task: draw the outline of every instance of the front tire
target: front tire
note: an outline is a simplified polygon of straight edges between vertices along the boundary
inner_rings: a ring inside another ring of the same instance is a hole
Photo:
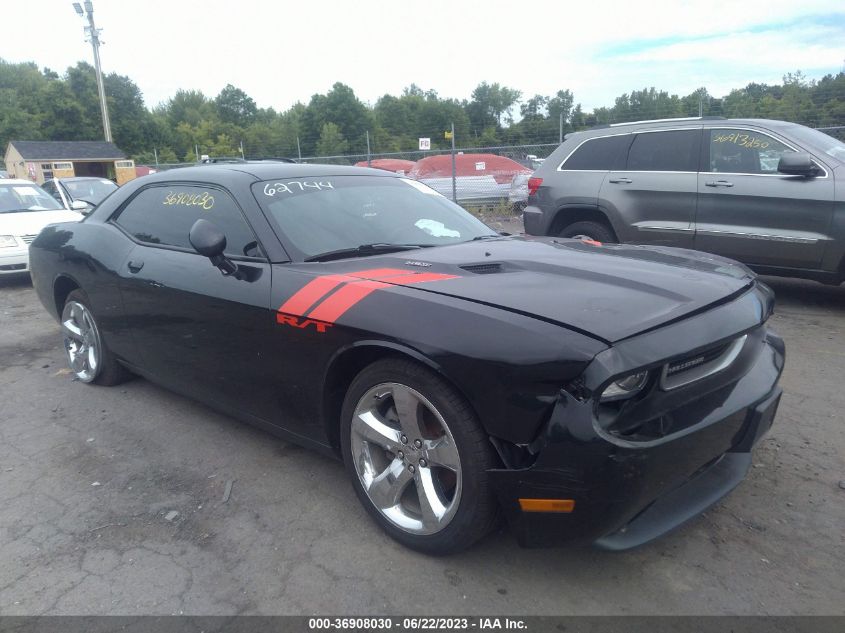
[[[475,415],[463,398],[443,379],[419,364],[401,359],[386,359],[369,365],[352,381],[343,404],[341,426],[341,446],[345,464],[357,495],[371,516],[390,536],[407,547],[430,554],[442,555],[465,549],[489,533],[497,523],[498,508],[490,488],[487,471],[496,465],[495,454]]]
[[[64,346],[70,368],[78,380],[87,383],[109,386],[121,383],[129,377],[129,372],[118,362],[106,345],[97,322],[91,309],[89,299],[83,291],[76,289],[68,294],[62,311],[61,324]]]
[[[579,239],[587,239],[603,243],[616,243],[617,239],[610,228],[603,224],[591,221],[580,221],[569,225],[562,230],[559,234],[560,237]]]

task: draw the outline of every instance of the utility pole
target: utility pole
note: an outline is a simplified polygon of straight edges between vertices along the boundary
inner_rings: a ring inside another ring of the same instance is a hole
[[[367,158],[367,164],[369,168],[371,165],[371,156],[370,143],[369,132],[367,129],[366,134]]]
[[[559,143],[562,144],[563,140],[563,111],[560,112],[559,121]]]
[[[451,152],[452,174],[452,196],[453,202],[457,203],[456,184],[456,156],[455,133],[454,122],[451,125]]]
[[[108,110],[100,61],[99,48],[101,44],[99,37],[101,30],[96,28],[93,15],[94,12],[92,0],[86,0],[84,3],[84,11],[79,2],[74,2],[73,6],[76,12],[80,17],[87,18],[88,24],[84,29],[86,37],[86,41],[90,40],[93,49],[95,68],[103,125],[104,138],[107,142],[111,142],[112,138]]]

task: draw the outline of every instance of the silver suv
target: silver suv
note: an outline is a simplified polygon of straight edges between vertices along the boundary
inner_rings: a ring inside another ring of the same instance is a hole
[[[804,277],[828,283],[841,283],[845,278],[845,144],[821,132],[799,125],[775,120],[704,118],[672,119],[613,125],[570,134],[559,148],[540,166],[528,183],[529,196],[524,218],[528,234],[588,238],[602,242],[625,242],[693,248],[737,259],[763,274]]]

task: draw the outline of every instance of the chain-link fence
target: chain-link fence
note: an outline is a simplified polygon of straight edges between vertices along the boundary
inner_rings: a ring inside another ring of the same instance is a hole
[[[500,216],[510,215],[521,210],[528,198],[528,177],[558,145],[557,143],[542,144],[459,148],[454,151],[448,150],[411,151],[300,157],[297,162],[310,163],[351,165],[384,169],[421,181],[468,209],[487,215]],[[193,165],[197,163],[172,163],[142,166],[155,170],[165,170]],[[243,157],[215,158],[219,162],[260,159],[265,157],[251,156],[247,153]]]

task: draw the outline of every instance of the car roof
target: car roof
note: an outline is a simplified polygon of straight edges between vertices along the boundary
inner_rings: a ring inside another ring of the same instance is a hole
[[[258,180],[268,180],[278,178],[294,178],[351,175],[365,175],[383,177],[400,177],[396,174],[379,169],[326,164],[280,163],[265,163],[226,163],[210,164],[171,169],[144,176],[144,183],[160,181],[187,180],[203,180],[234,177],[244,174],[251,176]]]
[[[40,187],[39,183],[25,179],[3,179],[0,183],[4,185],[11,184],[20,185],[24,185]]]
[[[47,180],[51,180],[64,182],[91,181],[89,180],[101,181],[105,181],[114,182],[105,177],[89,176],[83,176],[79,177],[60,177]]]

